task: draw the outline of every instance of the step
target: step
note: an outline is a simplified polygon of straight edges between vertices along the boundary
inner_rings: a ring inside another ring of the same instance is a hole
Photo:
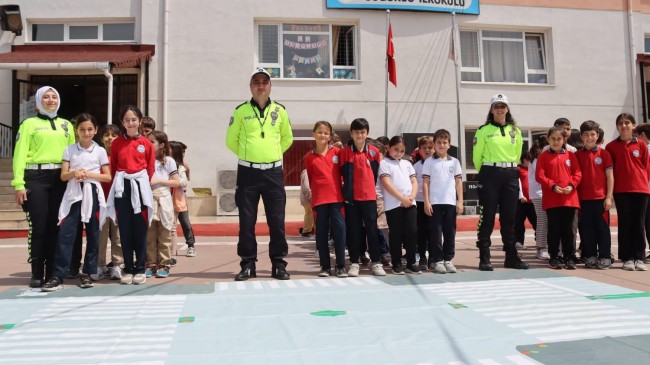
[[[13,210],[17,209],[19,207],[13,199],[10,201],[0,201],[0,211]]]
[[[8,193],[0,194],[0,202],[14,202],[15,200],[15,196],[13,191],[10,193]]]
[[[29,228],[27,220],[0,220],[0,230],[25,230]]]
[[[0,210],[0,221],[5,220],[26,220],[25,212],[21,209],[15,209],[14,205],[14,209],[10,209]]]
[[[7,171],[0,169],[0,180],[9,180],[9,181],[13,179],[13,171],[10,169]]]
[[[8,185],[0,184],[0,195],[10,194],[13,195],[15,191],[14,186],[13,188],[10,184]]]
[[[0,168],[7,167],[7,166],[11,167],[13,163],[13,160],[10,158],[0,158]]]

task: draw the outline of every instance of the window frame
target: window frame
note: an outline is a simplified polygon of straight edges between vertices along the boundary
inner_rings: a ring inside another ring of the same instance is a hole
[[[273,75],[273,79],[284,80],[307,81],[360,81],[359,66],[359,26],[358,22],[338,22],[334,21],[326,22],[307,20],[294,20],[279,21],[256,20],[254,24],[254,64],[267,69],[275,69],[279,70],[279,76]],[[327,31],[323,32],[309,32],[310,35],[320,36],[327,35],[327,39],[329,46],[329,65],[327,77],[299,78],[286,77],[284,63],[284,49],[283,34],[295,34],[304,35],[306,32],[296,31],[285,31],[283,26],[288,24],[303,25],[316,25],[327,26]],[[353,66],[334,65],[335,61],[334,57],[333,30],[335,26],[343,26],[352,27],[353,41]],[[260,62],[260,34],[259,30],[260,26],[268,26],[271,25],[277,26],[278,63]],[[350,79],[346,78],[334,78],[334,70],[352,70],[355,74],[355,78]]]
[[[45,21],[35,20],[28,20],[28,26],[29,35],[28,38],[28,43],[48,44],[55,43],[137,43],[137,31],[135,19],[131,18],[129,19],[119,19],[108,21],[80,21],[78,22],[50,20]],[[134,26],[133,39],[129,40],[104,40],[104,25],[109,25],[111,24],[131,24]],[[55,40],[33,40],[34,35],[33,28],[36,25],[63,25],[63,39]],[[70,27],[77,27],[79,26],[92,26],[97,27],[97,39],[70,39]]]
[[[459,30],[459,40],[461,56],[460,58],[460,71],[461,83],[479,83],[483,84],[488,83],[508,84],[517,85],[551,85],[551,71],[549,66],[548,41],[549,40],[548,31],[540,30],[501,29],[481,28],[465,28]],[[486,75],[484,55],[484,41],[516,42],[522,44],[524,78],[524,82],[500,81],[486,81]],[[467,67],[462,65],[462,46],[460,34],[464,32],[475,33],[477,38],[478,67]],[[541,52],[544,69],[533,69],[528,67],[527,42],[526,44],[527,37],[536,37],[541,40]],[[520,33],[522,37],[520,39],[516,38],[503,38],[486,36],[482,33],[498,31],[513,33]],[[462,74],[466,72],[480,74],[480,81],[463,80]],[[546,75],[546,82],[542,83],[529,81],[530,75]]]

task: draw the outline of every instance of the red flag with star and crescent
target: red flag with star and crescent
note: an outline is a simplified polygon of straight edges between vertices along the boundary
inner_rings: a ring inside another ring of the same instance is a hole
[[[394,50],[392,30],[392,26],[389,22],[388,36],[387,49],[387,69],[390,82],[397,86],[396,65],[394,55]]]

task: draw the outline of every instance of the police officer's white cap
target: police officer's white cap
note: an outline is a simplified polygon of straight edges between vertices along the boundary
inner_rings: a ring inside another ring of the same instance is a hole
[[[251,76],[251,80],[255,75],[259,74],[263,74],[267,76],[270,80],[271,76],[270,73],[268,71],[261,67],[256,67],[252,73]]]
[[[503,104],[508,105],[508,99],[505,95],[501,94],[496,94],[491,97],[491,106],[495,104],[495,103],[499,103]]]

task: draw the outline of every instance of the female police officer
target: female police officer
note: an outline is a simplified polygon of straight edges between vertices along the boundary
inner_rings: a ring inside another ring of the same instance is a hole
[[[478,186],[480,213],[477,247],[480,251],[479,271],[492,271],[493,267],[490,261],[490,236],[493,230],[495,217],[498,207],[500,214],[501,233],[506,255],[504,264],[505,268],[527,269],[528,265],[519,258],[515,245],[514,223],[519,191],[517,166],[522,149],[522,135],[510,112],[507,97],[501,93],[491,97],[491,106],[485,124],[478,129],[474,139],[473,158],[474,166],[479,172],[479,179]]]

